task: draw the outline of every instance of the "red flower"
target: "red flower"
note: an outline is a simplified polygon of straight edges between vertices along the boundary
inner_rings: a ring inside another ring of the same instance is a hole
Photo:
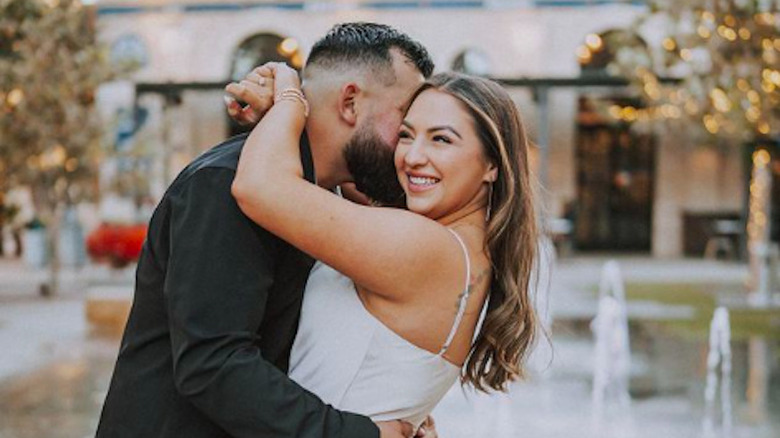
[[[114,267],[123,267],[134,261],[138,260],[146,237],[147,229],[146,225],[124,225],[106,224],[104,223],[87,236],[86,243],[88,253],[95,261],[103,261],[108,260]]]

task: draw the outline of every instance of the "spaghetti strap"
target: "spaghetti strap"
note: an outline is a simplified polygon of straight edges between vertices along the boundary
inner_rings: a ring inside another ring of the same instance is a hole
[[[459,298],[459,307],[452,327],[444,344],[438,354],[439,357],[446,353],[455,335],[466,310],[467,300],[469,296],[470,292],[471,266],[468,250],[462,238],[451,228],[446,228],[456,239],[460,245],[464,255],[466,266],[466,271],[465,284]]]

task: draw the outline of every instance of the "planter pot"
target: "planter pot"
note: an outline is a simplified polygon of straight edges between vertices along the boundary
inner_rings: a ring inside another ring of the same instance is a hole
[[[133,295],[133,284],[98,284],[88,287],[85,303],[85,316],[92,332],[99,335],[120,336],[124,329],[132,305]]]
[[[77,218],[75,210],[71,209],[65,215],[61,229],[59,239],[59,248],[58,252],[62,266],[75,267],[83,267],[86,261],[86,250],[84,242],[85,240],[83,229]]]
[[[45,228],[34,228],[25,230],[23,238],[24,242],[24,260],[27,265],[36,268],[42,268],[48,264],[48,254],[46,230]]]

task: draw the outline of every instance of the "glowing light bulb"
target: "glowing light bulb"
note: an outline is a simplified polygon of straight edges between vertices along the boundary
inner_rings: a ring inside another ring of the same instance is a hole
[[[587,46],[579,46],[576,52],[577,56],[582,64],[586,64],[590,62],[592,58],[592,54],[590,50]]]
[[[20,104],[24,99],[24,92],[20,89],[17,88],[10,91],[7,96],[6,100],[10,107],[14,107]]]
[[[586,44],[592,51],[596,51],[600,50],[603,46],[603,40],[599,35],[595,34],[589,34],[586,38]]]
[[[278,50],[283,56],[290,56],[294,54],[299,48],[299,44],[296,39],[288,37],[282,41],[279,45]]]
[[[712,115],[705,115],[703,119],[703,121],[708,132],[714,134],[718,133],[720,128],[719,124]]]

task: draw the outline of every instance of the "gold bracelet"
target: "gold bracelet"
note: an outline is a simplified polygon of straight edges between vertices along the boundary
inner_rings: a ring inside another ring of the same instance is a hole
[[[307,100],[303,94],[299,89],[293,88],[288,88],[281,91],[276,94],[275,99],[277,101],[285,100],[296,101],[302,104],[304,109],[304,116],[308,118],[309,112],[309,105]]]

